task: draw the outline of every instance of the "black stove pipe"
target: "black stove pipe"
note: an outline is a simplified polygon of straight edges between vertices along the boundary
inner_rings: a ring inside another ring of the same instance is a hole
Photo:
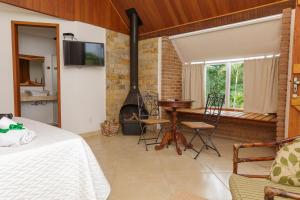
[[[130,20],[130,90],[138,90],[138,29],[141,24],[142,26],[142,22],[139,17],[135,9],[133,8],[131,8],[125,11]]]

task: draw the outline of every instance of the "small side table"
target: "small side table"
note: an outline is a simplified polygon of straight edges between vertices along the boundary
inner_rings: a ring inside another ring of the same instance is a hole
[[[155,150],[160,150],[165,147],[165,145],[171,143],[169,142],[174,141],[176,146],[176,150],[178,155],[182,155],[182,152],[179,146],[178,142],[180,141],[186,148],[190,148],[190,147],[187,142],[185,136],[184,138],[183,134],[177,131],[177,113],[178,115],[177,109],[184,108],[190,108],[192,104],[193,101],[189,100],[177,100],[173,101],[165,100],[160,100],[162,101],[158,101],[158,105],[162,107],[168,107],[172,109],[171,114],[172,112],[172,121],[171,119],[172,127],[172,131],[170,132],[166,132],[164,135],[162,140],[160,144],[155,146]]]

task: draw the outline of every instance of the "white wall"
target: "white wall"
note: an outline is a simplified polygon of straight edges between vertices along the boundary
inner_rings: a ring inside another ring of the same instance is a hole
[[[83,68],[73,67],[62,67],[61,70],[62,75],[61,80],[62,89],[61,94],[62,100],[62,121],[63,127],[71,127],[68,129],[75,130],[79,133],[93,131],[99,129],[99,123],[105,120],[106,115],[105,111],[106,87],[106,76],[105,67],[87,67]],[[74,29],[75,35],[78,40],[93,42],[101,42],[105,43],[106,39],[105,33],[105,29],[100,28],[79,22],[74,22]]]
[[[44,37],[36,36],[32,34],[27,33],[19,32],[19,53],[21,54],[38,55],[43,56],[47,55],[56,54],[56,44],[55,40],[48,38]]]
[[[62,122],[62,128],[78,133],[94,131],[99,129],[99,123],[105,120],[106,112],[105,114],[106,78],[105,67],[93,67],[85,68],[67,67],[63,66],[62,35],[65,32],[70,32],[74,33],[77,39],[85,41],[105,43],[105,29],[79,22],[74,22],[55,18],[11,6],[6,4],[0,3],[0,23],[1,27],[0,32],[0,45],[1,43],[0,52],[1,57],[0,62],[0,78],[1,82],[0,87],[0,113],[14,112],[13,77],[12,54],[11,31],[11,21],[30,21],[35,22],[58,23],[60,26],[60,40],[61,76],[61,100]]]

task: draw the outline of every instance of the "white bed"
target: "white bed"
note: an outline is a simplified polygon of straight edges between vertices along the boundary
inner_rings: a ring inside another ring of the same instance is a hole
[[[92,152],[87,144],[81,137],[64,130],[38,122],[23,118],[14,118],[13,120],[24,124],[25,127],[36,132],[37,136],[31,143],[17,147],[0,147],[0,200],[103,200],[107,199],[110,192],[110,186]]]

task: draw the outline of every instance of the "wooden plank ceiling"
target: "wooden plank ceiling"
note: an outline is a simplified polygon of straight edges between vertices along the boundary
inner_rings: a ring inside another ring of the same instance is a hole
[[[38,12],[45,14],[62,18],[72,20],[74,19],[74,0],[0,0],[2,2],[17,6],[23,8]]]
[[[218,17],[251,10],[253,11],[245,14],[246,17],[236,16],[230,18],[239,18],[240,21],[279,13],[286,7],[291,7],[295,5],[295,0],[0,0],[0,2],[8,3],[17,6],[31,10],[65,19],[81,21],[123,33],[128,33],[129,29],[129,22],[124,10],[131,8],[135,8],[143,21],[143,25],[140,29],[140,37],[145,38],[176,34],[206,28],[223,24],[219,22]],[[226,24],[236,22],[236,20],[227,20]],[[213,21],[208,21],[213,19],[218,19]]]
[[[193,23],[243,11],[260,8],[267,6],[272,7],[277,6],[280,4],[289,7],[295,4],[295,0],[219,0],[145,0],[111,0],[122,17],[127,24],[129,23],[126,15],[125,10],[132,7],[136,9],[143,23],[140,29],[140,36],[148,38],[147,37],[166,35],[185,32],[191,30],[187,28],[180,29],[181,26],[192,25]],[[167,32],[170,29],[175,29],[175,31]],[[283,8],[279,8],[279,12],[281,12]],[[159,34],[163,32],[165,34]]]

